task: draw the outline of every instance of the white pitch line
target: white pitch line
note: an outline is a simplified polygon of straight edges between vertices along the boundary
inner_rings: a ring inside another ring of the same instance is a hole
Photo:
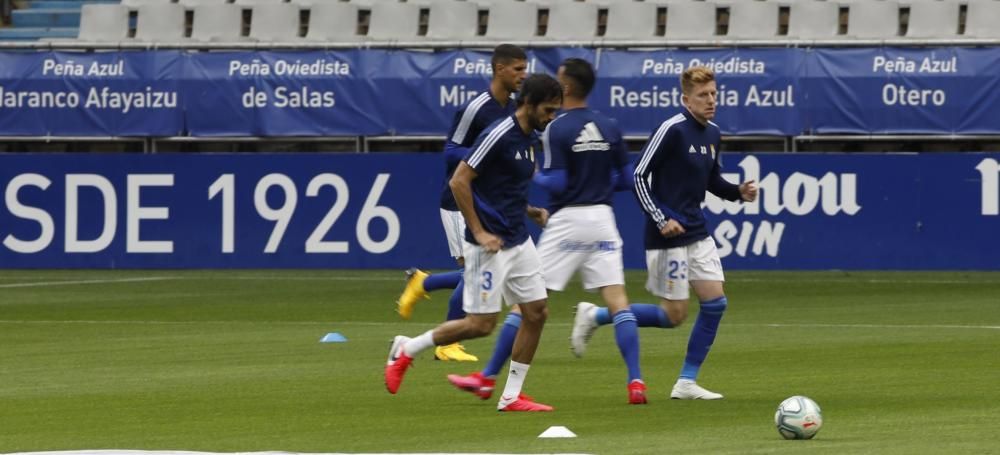
[[[775,323],[761,324],[750,324],[732,323],[726,325],[735,326],[762,327],[777,328],[863,328],[886,329],[969,329],[992,330],[1000,330],[1000,326],[976,325],[954,325],[932,324],[925,325],[915,324],[830,324],[814,323],[792,324]]]
[[[450,453],[419,453],[409,454],[401,452],[383,453],[372,453],[368,454],[358,453],[349,454],[335,453],[308,453],[286,452],[250,452],[230,453],[208,452],[184,451],[160,450],[153,451],[141,450],[95,449],[87,450],[56,451],[36,452],[22,452],[3,454],[0,455],[505,455],[503,454],[475,453],[458,452]],[[552,455],[586,455],[584,454],[562,454],[556,453]]]
[[[49,281],[45,282],[27,282],[0,284],[0,288],[18,288],[75,285],[104,284],[145,282],[178,279],[175,277],[143,277],[141,278],[102,279],[92,280]]]

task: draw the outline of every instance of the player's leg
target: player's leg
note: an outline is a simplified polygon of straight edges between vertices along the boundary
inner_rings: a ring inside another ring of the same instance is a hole
[[[581,235],[587,235],[586,244],[592,245],[591,249],[578,255],[585,258],[579,269],[584,288],[589,291],[598,290],[610,313],[614,322],[616,344],[626,366],[628,398],[630,404],[645,404],[647,400],[645,393],[646,388],[641,374],[639,362],[639,345],[638,328],[636,318],[630,308],[624,285],[624,271],[621,247],[622,243],[611,207],[602,205],[577,208],[581,219],[575,225]],[[589,336],[575,331],[571,334],[571,342],[582,335]],[[578,327],[574,323],[574,330]]]
[[[700,310],[692,328],[682,369],[671,397],[689,399],[721,399],[722,395],[707,390],[697,385],[695,381],[716,337],[717,331],[727,306],[727,302],[723,289],[724,276],[713,238],[708,238],[689,246],[691,285],[700,301]]]
[[[502,306],[503,291],[492,285],[494,280],[502,284],[506,279],[507,263],[513,255],[509,252],[489,253],[477,245],[465,245],[466,257],[472,257],[472,267],[467,267],[465,280],[475,287],[465,289],[464,308],[467,314],[464,318],[443,323],[436,328],[412,339],[398,335],[392,344],[385,372],[385,382],[390,393],[396,393],[402,381],[403,376],[416,354],[436,345],[445,345],[468,339],[482,337],[491,333],[497,323],[497,316]]]
[[[559,245],[565,245],[564,241],[573,242],[568,238],[570,223],[566,218],[567,208],[552,216],[541,236],[537,251],[543,266],[543,274],[546,287],[551,290],[563,290],[577,267],[582,263],[583,255],[567,251]],[[492,394],[496,376],[507,362],[511,355],[513,345],[522,321],[519,305],[513,305],[511,311],[506,318],[497,338],[492,355],[483,371],[465,375],[448,375],[448,381],[457,388],[476,394],[483,399],[488,399]]]
[[[420,299],[430,299],[429,292],[440,289],[455,289],[462,280],[463,270],[459,270],[435,274],[431,274],[416,268],[407,269],[406,287],[397,301],[397,310],[403,319],[410,319],[415,305]],[[464,260],[462,251],[465,226],[463,217],[460,212],[441,209],[440,214],[451,256],[458,261],[459,267],[463,267]]]
[[[463,345],[459,343],[453,343],[448,345],[438,346],[435,350],[435,359],[447,361],[469,361],[473,362],[478,361],[478,357],[468,353]],[[455,288],[449,301],[449,308],[446,320],[457,320],[465,317],[466,313],[462,308],[464,297],[464,282],[459,282]]]
[[[547,296],[539,258],[532,241],[528,240],[512,249],[516,256],[510,261],[509,277],[503,284],[504,299],[511,304],[519,304],[522,316],[521,326],[517,333],[512,351],[509,371],[506,383],[498,405],[498,411],[552,411],[552,407],[528,400],[521,396],[521,391],[531,363],[534,357],[548,313],[546,302]]]
[[[461,269],[464,270],[464,258],[463,254],[464,242],[465,221],[460,212],[442,210],[442,221],[445,227],[449,243],[449,250]],[[437,289],[449,287],[454,289],[449,299],[446,320],[462,319],[465,315],[463,308],[464,284],[460,279],[457,283],[450,281],[448,274],[431,275],[425,282],[425,288]],[[435,348],[435,359],[453,361],[479,361],[477,357],[466,352],[464,346],[457,343]]]
[[[641,374],[639,359],[640,349],[639,345],[638,328],[635,316],[629,307],[627,294],[623,285],[611,285],[602,287],[600,292],[608,308],[613,315],[615,331],[615,340],[621,355],[626,365],[628,379],[627,381],[628,399],[630,404],[645,404],[647,400],[645,392],[646,387]]]
[[[630,303],[630,309],[634,316],[638,327],[672,328],[678,326],[686,319],[689,289],[687,280],[680,277],[686,276],[686,249],[682,247],[664,250],[647,250],[646,254],[648,274],[646,288],[654,295],[661,298],[660,304]],[[587,302],[582,302],[577,305],[570,345],[577,356],[583,356],[588,341],[599,326],[613,323],[613,312],[606,307],[600,307]]]
[[[465,340],[487,336],[491,333],[497,322],[497,312],[481,314],[467,314],[465,318],[459,320],[447,321],[435,328],[415,337],[396,336],[390,348],[389,356],[385,370],[385,382],[388,392],[395,394],[398,390],[406,371],[416,356],[421,352],[434,346],[445,345]]]
[[[513,306],[511,311],[506,317],[497,337],[492,354],[484,369],[465,376],[454,374],[446,376],[450,383],[456,387],[474,394],[485,400],[491,397],[494,390],[497,376],[510,358],[515,340],[522,321],[519,306]]]

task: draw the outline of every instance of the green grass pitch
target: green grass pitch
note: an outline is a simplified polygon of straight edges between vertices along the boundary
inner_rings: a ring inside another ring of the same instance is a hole
[[[496,413],[494,399],[482,401],[452,388],[443,378],[449,373],[468,373],[485,365],[494,337],[464,343],[481,361],[473,364],[432,361],[428,352],[419,357],[397,396],[386,393],[381,378],[389,339],[396,334],[416,335],[434,326],[446,312],[447,292],[420,303],[411,322],[398,319],[393,304],[403,284],[400,271],[0,271],[0,452],[84,449],[166,449],[207,451],[592,453],[597,454],[698,453],[1000,453],[1000,433],[994,426],[1000,415],[1000,273],[730,272],[727,287],[730,305],[699,382],[726,395],[721,402],[674,402],[667,398],[684,354],[690,323],[673,330],[645,329],[640,332],[643,372],[650,389],[648,406],[626,405],[625,374],[610,326],[599,329],[585,358],[574,358],[567,347],[573,304],[597,298],[575,290],[550,296],[551,315],[525,389],[557,411],[533,415]],[[782,441],[773,425],[773,410],[782,399],[795,394],[809,395],[823,407],[825,425],[814,441]],[[653,301],[643,287],[644,271],[629,272],[628,286],[633,302]],[[574,439],[537,439],[538,434],[553,425],[566,426],[579,435]],[[349,342],[325,344],[317,342],[327,332],[341,332]]]

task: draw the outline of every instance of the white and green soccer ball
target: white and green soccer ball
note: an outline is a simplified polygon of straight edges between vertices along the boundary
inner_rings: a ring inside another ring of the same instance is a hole
[[[782,437],[786,439],[812,439],[822,427],[823,421],[820,408],[814,400],[804,396],[793,396],[783,401],[778,407],[775,414],[775,424]]]

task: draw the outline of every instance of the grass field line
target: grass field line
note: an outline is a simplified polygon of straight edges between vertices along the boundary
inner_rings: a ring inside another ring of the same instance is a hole
[[[145,282],[177,279],[177,277],[159,277],[144,277],[130,278],[108,279],[76,280],[58,281],[24,282],[0,284],[0,288],[15,288],[38,287],[99,284],[128,283]]]
[[[153,451],[143,450],[111,449],[93,449],[88,450],[49,451],[39,452],[23,452],[9,453],[0,455],[236,455],[231,453],[184,451],[160,450]],[[238,455],[511,455],[509,454],[475,453],[464,452],[442,453],[428,453],[424,452],[409,454],[401,452],[383,453],[352,453],[348,454],[334,453],[309,453],[287,452],[239,452]],[[554,453],[553,455],[584,455],[586,454]]]
[[[357,321],[245,321],[235,320],[195,321],[123,320],[8,320],[0,320],[0,324],[49,324],[110,325],[281,325],[304,326],[382,326],[393,322]],[[803,323],[728,323],[723,326],[732,327],[802,328],[837,328],[860,329],[947,329],[970,330],[1000,330],[1000,325],[923,324],[845,324]],[[565,322],[550,322],[545,327],[570,327],[573,323]],[[416,329],[434,325],[436,323],[409,323]]]

